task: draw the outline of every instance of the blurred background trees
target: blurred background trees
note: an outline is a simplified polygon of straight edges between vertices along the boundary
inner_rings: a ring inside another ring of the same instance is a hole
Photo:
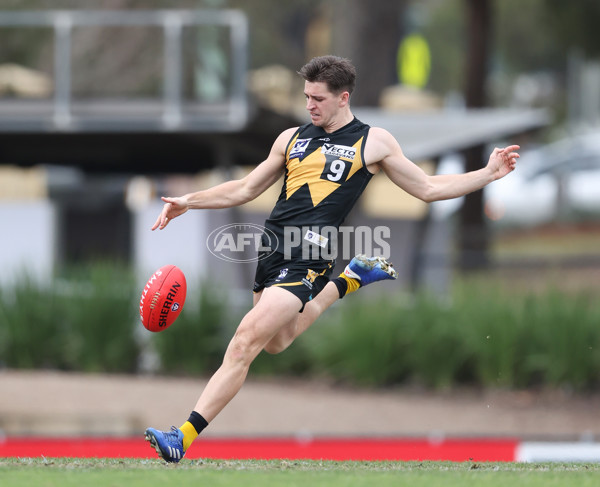
[[[113,0],[80,2],[73,0],[4,0],[0,5],[4,10],[59,9],[235,8],[245,11],[250,20],[251,40],[249,47],[251,69],[279,63],[294,71],[311,57],[326,53],[334,53],[352,58],[359,70],[360,88],[356,93],[355,104],[377,106],[384,87],[398,83],[397,52],[400,41],[408,34],[417,32],[424,36],[431,52],[431,73],[424,88],[451,100],[462,99],[477,88],[487,95],[487,100],[480,99],[476,104],[497,105],[562,105],[565,114],[569,56],[575,53],[589,61],[600,56],[600,38],[594,34],[600,18],[600,5],[593,0],[566,3],[559,0],[423,0],[329,0],[297,0],[293,2],[280,2],[272,0],[179,0],[168,2],[157,0]],[[124,84],[123,78],[110,75],[126,68],[129,77],[147,80],[148,72],[158,68],[152,62],[152,54],[157,48],[151,31],[135,34],[112,30],[111,35],[117,36],[119,51],[115,51],[112,42],[104,48],[90,53],[84,38],[75,47],[74,58],[89,64],[90,78],[81,81],[83,93],[88,85],[100,84],[109,90],[111,83]],[[0,61],[18,58],[25,65],[43,70],[49,63],[53,47],[44,31],[25,31],[0,44]],[[473,70],[475,60],[486,69],[483,78]],[[486,43],[472,42],[476,28]],[[102,66],[102,71],[94,71],[94,65]],[[527,76],[529,84],[522,81]]]

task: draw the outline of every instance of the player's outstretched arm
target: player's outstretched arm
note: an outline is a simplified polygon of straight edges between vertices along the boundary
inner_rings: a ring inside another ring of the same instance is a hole
[[[426,202],[431,202],[459,197],[480,189],[492,182],[505,176],[514,170],[519,156],[517,152],[519,146],[515,145],[494,149],[488,161],[487,165],[478,170],[460,174],[442,175],[428,175],[419,167],[413,163],[405,156],[396,140],[386,131],[382,129],[371,129],[365,152],[366,161],[378,161],[375,165],[379,166],[394,183],[412,195]]]
[[[242,179],[228,181],[205,190],[187,194],[180,197],[161,197],[165,204],[151,230],[164,229],[171,220],[185,213],[189,209],[212,209],[227,208],[241,205],[256,198],[279,179],[284,170],[285,160],[285,149],[296,128],[292,128],[283,132],[275,141],[267,158],[246,176]]]
[[[495,148],[489,158],[487,165],[478,170],[460,174],[440,175],[428,176],[430,187],[430,191],[427,201],[435,201],[449,199],[459,197],[480,189],[512,172],[515,168],[519,155],[516,151],[520,148],[517,144],[501,148]]]

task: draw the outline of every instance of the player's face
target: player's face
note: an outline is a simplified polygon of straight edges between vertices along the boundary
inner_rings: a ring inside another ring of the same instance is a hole
[[[304,92],[307,104],[306,107],[310,114],[312,123],[317,126],[326,128],[335,124],[337,117],[341,110],[347,103],[347,91],[337,95],[328,90],[327,84],[323,82],[312,82],[306,81]]]

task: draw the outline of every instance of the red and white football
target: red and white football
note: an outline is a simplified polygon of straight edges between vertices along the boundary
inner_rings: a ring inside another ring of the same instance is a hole
[[[140,316],[142,324],[150,331],[157,332],[167,329],[178,317],[183,307],[185,301],[187,289],[186,279],[182,271],[176,265],[165,265],[159,269],[150,277],[143,290],[140,301]]]

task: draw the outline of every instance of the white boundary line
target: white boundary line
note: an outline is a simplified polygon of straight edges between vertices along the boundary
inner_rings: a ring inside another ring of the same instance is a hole
[[[579,462],[600,462],[600,443],[568,442],[523,442],[517,446],[514,459],[518,462],[570,461]]]

